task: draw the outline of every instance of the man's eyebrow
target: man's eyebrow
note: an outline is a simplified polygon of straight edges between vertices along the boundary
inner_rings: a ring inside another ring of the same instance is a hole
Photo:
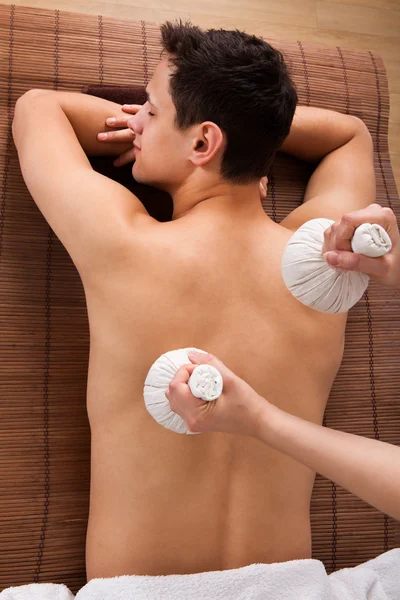
[[[154,103],[151,98],[151,96],[147,90],[147,88],[145,91],[147,99],[154,108],[158,108],[157,107]]]

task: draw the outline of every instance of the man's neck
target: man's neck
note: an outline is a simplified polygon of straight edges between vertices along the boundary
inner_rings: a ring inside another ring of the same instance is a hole
[[[209,185],[197,185],[193,182],[185,182],[180,188],[171,193],[174,207],[172,221],[189,217],[212,216],[216,218],[220,216],[225,220],[230,217],[237,219],[253,218],[259,216],[266,216],[261,203],[260,195],[259,182],[243,185],[234,185],[224,182],[219,182]]]

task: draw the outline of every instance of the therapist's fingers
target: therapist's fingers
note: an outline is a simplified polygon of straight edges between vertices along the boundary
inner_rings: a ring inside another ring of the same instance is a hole
[[[387,255],[380,257],[373,258],[351,252],[327,252],[325,259],[328,264],[336,268],[352,271],[357,271],[383,281],[387,277],[390,267],[390,261],[388,260]]]
[[[333,224],[326,237],[326,252],[323,257],[330,266],[344,270],[361,272],[366,274],[379,283],[391,287],[400,288],[400,233],[396,216],[390,208],[381,206],[377,204],[373,204],[364,209],[347,214],[343,224]],[[373,258],[348,251],[341,251],[337,248],[338,242],[335,236],[339,236],[340,240],[348,239],[349,233],[345,228],[347,223],[350,228],[350,222],[355,229],[364,223],[378,224],[385,229],[391,239],[392,247],[389,253],[380,257]]]
[[[399,232],[397,220],[395,215],[391,208],[381,206],[381,205],[374,203],[363,209],[349,213],[345,216],[349,218],[356,228],[365,223],[377,224],[383,227],[387,232],[393,243],[399,239]],[[395,239],[391,239],[393,235]]]
[[[348,215],[344,215],[341,219],[333,224],[327,229],[324,232],[324,243],[323,245],[322,254],[332,250],[351,251],[351,240],[354,234],[356,228]]]
[[[400,236],[396,217],[391,209],[374,203],[363,209],[347,213],[324,232],[324,241],[322,253],[335,250],[351,252],[351,240],[356,229],[361,225],[365,223],[377,224],[382,226],[387,232],[392,242],[392,247],[396,246],[399,240]]]
[[[382,226],[386,231],[391,239],[392,245],[392,250],[396,248],[400,240],[400,236],[398,222],[395,214],[392,209],[375,204],[376,205],[370,205],[374,207],[375,213],[372,218],[371,223],[377,224]],[[359,216],[360,215],[355,215],[353,218],[356,228],[364,222]]]
[[[340,270],[351,271],[357,271],[369,275],[372,279],[381,284],[391,287],[400,288],[400,244],[396,249],[381,257],[370,258],[360,254],[349,252],[330,252],[326,253],[325,258],[326,262],[331,266]]]
[[[199,412],[204,410],[209,410],[208,403],[194,396],[193,395],[188,384],[189,379],[197,365],[186,365],[180,367],[171,381],[165,394],[172,411],[180,416],[184,420],[189,431],[193,432],[193,425]]]
[[[171,398],[177,398],[180,400],[187,398],[192,395],[188,383],[189,379],[196,365],[187,364],[180,367],[171,381],[165,394],[165,395],[171,403]]]
[[[175,387],[174,386],[178,387],[179,384],[184,384],[188,383],[188,381],[196,365],[189,364],[185,364],[180,367],[174,376],[169,385],[170,386]]]

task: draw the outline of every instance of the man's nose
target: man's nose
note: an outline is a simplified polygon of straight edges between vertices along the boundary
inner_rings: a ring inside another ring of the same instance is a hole
[[[135,120],[134,122],[134,117],[132,118],[130,118],[127,122],[128,127],[133,131],[134,131],[134,126]]]
[[[127,123],[128,127],[136,134],[140,134],[140,119],[137,114],[135,116],[128,120]]]

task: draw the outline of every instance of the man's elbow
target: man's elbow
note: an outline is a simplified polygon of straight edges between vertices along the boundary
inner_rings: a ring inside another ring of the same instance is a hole
[[[363,120],[359,118],[354,116],[356,130],[356,134],[364,136],[366,143],[370,145],[370,146],[373,151],[373,142],[371,134],[368,127],[367,126]]]
[[[14,109],[14,115],[12,123],[12,134],[15,145],[17,147],[18,138],[19,134],[20,126],[19,128],[20,112],[20,104],[17,104],[20,102],[20,98],[19,98],[16,103]]]
[[[22,133],[23,123],[23,114],[25,103],[24,99],[25,95],[25,94],[19,97],[15,104],[14,110],[14,114],[12,124],[12,134],[15,145],[18,147],[18,141]]]
[[[32,98],[33,94],[30,93],[36,91],[34,90],[28,90],[28,91],[21,95],[17,100],[15,104],[14,111],[14,115],[12,123],[12,131],[14,135],[14,131],[15,125],[18,121],[21,114],[22,110],[25,104],[29,98]]]
[[[17,145],[18,140],[24,133],[24,124],[26,116],[33,112],[35,99],[52,92],[45,90],[33,88],[29,90],[20,96],[15,103],[13,120],[12,123],[12,133],[15,145]]]
[[[36,98],[53,93],[51,90],[46,90],[34,88],[27,91],[20,96],[17,100],[15,104],[14,113],[14,118],[13,123],[20,111],[20,107],[26,103],[30,103],[32,109],[32,103]]]

